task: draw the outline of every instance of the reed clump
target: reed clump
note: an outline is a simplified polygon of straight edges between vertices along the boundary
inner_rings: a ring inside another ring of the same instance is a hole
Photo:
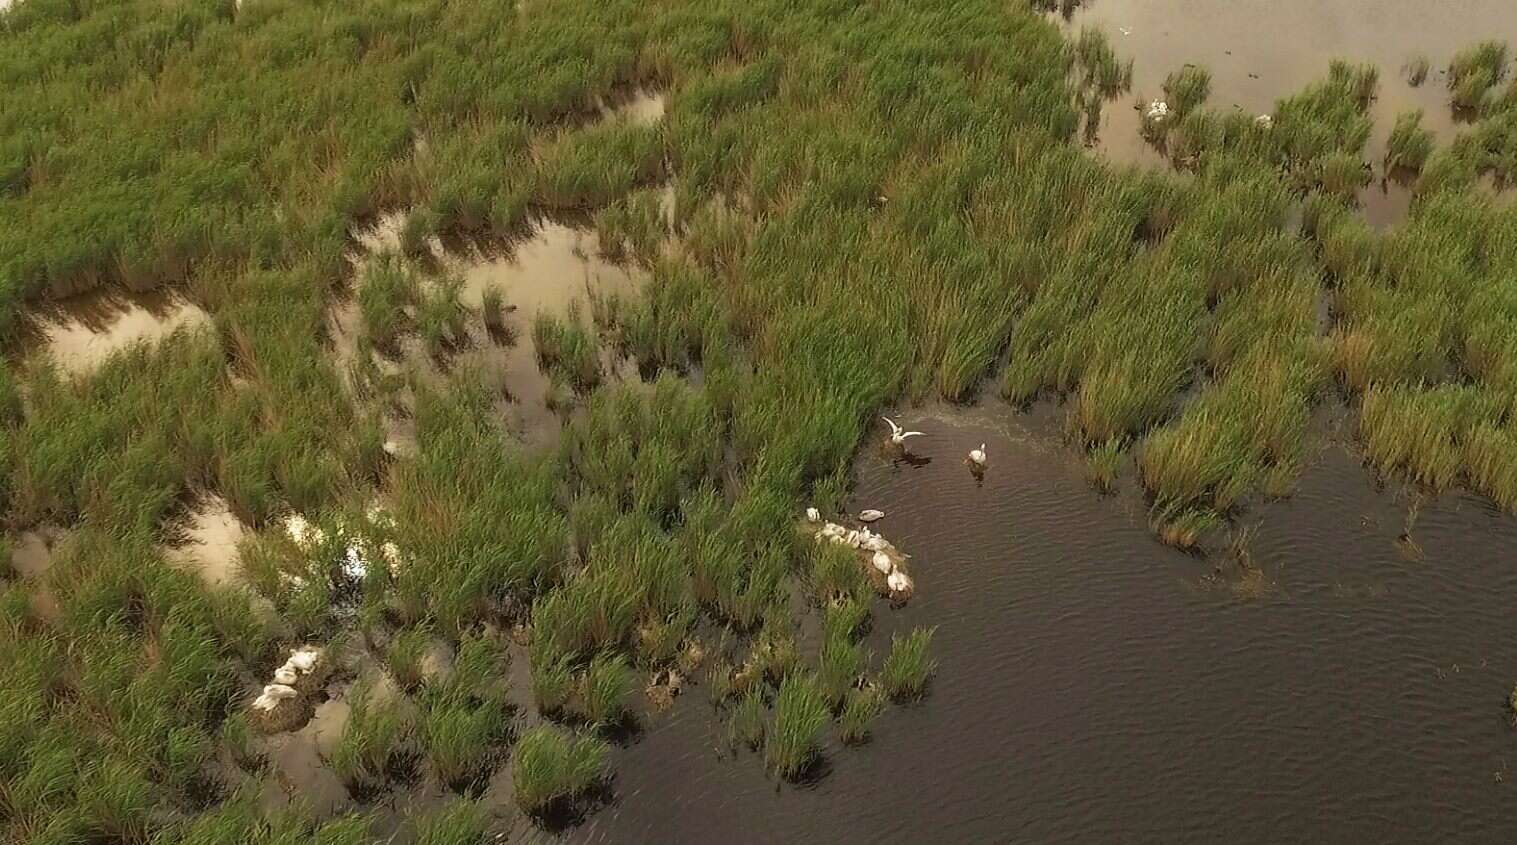
[[[1211,79],[1209,71],[1199,65],[1186,65],[1178,71],[1169,74],[1163,82],[1162,89],[1170,108],[1177,118],[1183,118],[1194,109],[1202,105],[1211,93]]]
[[[1419,173],[1431,154],[1434,146],[1433,133],[1422,126],[1423,113],[1420,109],[1399,114],[1388,140],[1385,164],[1387,171],[1403,170],[1413,173]]]
[[[1504,79],[1507,71],[1508,47],[1504,41],[1487,40],[1464,49],[1455,54],[1447,70],[1447,83],[1455,109],[1477,111],[1482,108],[1488,91]]]
[[[1409,59],[1402,69],[1409,85],[1414,88],[1419,87],[1426,79],[1430,71],[1431,63],[1427,56],[1419,54]]]
[[[486,841],[490,822],[490,811],[480,803],[464,798],[453,798],[440,807],[431,810],[416,822],[414,841],[419,845],[481,845]]]
[[[327,762],[349,790],[367,793],[380,789],[391,779],[404,776],[403,766],[408,762],[412,720],[402,700],[385,700],[368,685],[359,685],[349,692],[350,710],[342,735]]]
[[[796,673],[787,676],[781,684],[775,699],[773,720],[765,732],[764,755],[770,770],[783,779],[794,779],[803,773],[816,755],[819,736],[830,715],[825,695],[814,678],[806,674]]]
[[[885,691],[895,700],[911,700],[920,698],[926,691],[928,681],[936,668],[936,663],[930,656],[929,650],[936,628],[918,627],[905,636],[898,634],[893,635],[891,649],[886,657],[880,673],[880,681]]]
[[[581,681],[579,696],[579,712],[590,724],[600,726],[613,726],[619,724],[629,717],[628,702],[637,685],[631,669],[624,657],[620,655],[609,655],[602,653],[591,660]]]
[[[517,741],[512,754],[515,799],[518,805],[528,813],[541,814],[554,807],[572,802],[592,789],[603,778],[608,745],[594,737],[575,736],[557,727],[543,726],[528,731]]]
[[[871,735],[871,727],[874,721],[884,710],[888,700],[884,691],[874,685],[867,685],[850,691],[838,716],[840,738],[846,744],[861,744],[868,741]]]

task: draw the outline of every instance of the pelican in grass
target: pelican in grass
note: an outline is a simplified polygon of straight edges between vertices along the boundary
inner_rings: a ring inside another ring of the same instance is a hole
[[[924,436],[924,433],[919,431],[906,431],[892,419],[882,416],[882,418],[891,428],[890,441],[891,445],[904,451],[907,439],[914,436]]]

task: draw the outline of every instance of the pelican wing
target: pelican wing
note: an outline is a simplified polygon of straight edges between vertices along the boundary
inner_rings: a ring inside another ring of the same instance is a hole
[[[882,418],[891,428],[893,435],[899,433],[902,429],[895,422],[888,417],[881,416]]]
[[[915,431],[908,431],[901,434],[901,438],[904,439],[913,436],[922,436],[925,434],[923,432]]]

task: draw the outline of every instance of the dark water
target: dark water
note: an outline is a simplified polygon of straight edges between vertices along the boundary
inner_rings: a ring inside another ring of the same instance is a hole
[[[912,555],[917,597],[902,611],[878,606],[874,643],[879,656],[891,631],[935,623],[939,671],[925,703],[886,711],[872,744],[861,749],[828,748],[827,775],[812,787],[775,786],[753,755],[718,760],[709,704],[699,688],[616,759],[615,802],[570,834],[579,841],[865,842],[988,841],[1213,842],[1217,841],[1510,842],[1517,833],[1517,735],[1506,722],[1504,701],[1517,675],[1517,641],[1509,601],[1517,587],[1517,521],[1472,498],[1456,495],[1418,505],[1409,543],[1397,543],[1415,498],[1397,489],[1379,490],[1348,449],[1324,433],[1321,451],[1291,499],[1255,506],[1240,522],[1253,525],[1253,576],[1160,546],[1146,528],[1128,468],[1121,495],[1101,498],[1085,485],[1079,464],[1035,423],[994,407],[957,415],[908,414],[903,422],[932,434],[919,441],[928,466],[895,468],[871,456],[858,469],[856,506],[886,510],[880,530]],[[964,453],[986,440],[992,467],[980,488],[961,463]]]

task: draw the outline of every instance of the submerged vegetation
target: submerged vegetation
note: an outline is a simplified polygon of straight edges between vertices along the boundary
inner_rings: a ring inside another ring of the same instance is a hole
[[[1517,178],[1517,105],[1502,44],[1478,45],[1449,67],[1450,96],[1475,122],[1437,149],[1412,115],[1397,121],[1387,165],[1421,171],[1409,221],[1379,234],[1354,214],[1378,72],[1335,61],[1322,81],[1280,102],[1269,120],[1208,109],[1209,74],[1190,66],[1169,76],[1165,149],[1184,174],[1117,170],[1069,143],[1101,101],[1130,89],[1131,69],[1094,30],[1070,44],[1024,3],[837,3],[535,0],[526,7],[441,0],[212,4],[21,0],[0,16],[0,217],[20,223],[0,228],[0,327],[18,348],[37,302],[98,289],[171,287],[213,316],[211,328],[128,349],[80,377],[20,352],[0,367],[0,504],[10,532],[55,525],[66,533],[47,573],[5,580],[0,645],[0,820],[6,840],[164,842],[362,841],[369,810],[422,774],[460,794],[511,762],[516,803],[539,817],[578,806],[607,783],[610,749],[596,732],[627,723],[644,673],[702,677],[735,738],[786,779],[812,772],[832,720],[845,744],[862,741],[887,702],[920,699],[934,670],[930,628],[894,635],[877,675],[861,638],[882,609],[856,562],[795,532],[804,502],[842,503],[850,463],[879,409],[892,401],[969,400],[991,381],[1011,403],[1061,396],[1096,485],[1109,486],[1130,453],[1161,538],[1189,548],[1260,492],[1284,489],[1301,465],[1311,407],[1335,388],[1356,402],[1368,460],[1437,489],[1463,484],[1517,508],[1516,212],[1478,192],[1479,177]],[[649,278],[637,297],[509,320],[511,291],[479,292],[479,317],[493,335],[528,327],[542,372],[577,402],[554,449],[525,449],[501,424],[499,387],[470,365],[422,379],[404,351],[417,342],[440,363],[467,345],[472,295],[429,260],[434,242],[508,249],[550,214],[592,221],[608,254],[642,264]],[[243,713],[283,654],[299,642],[344,643],[347,717],[326,762],[349,792],[339,819],[253,801],[273,762]],[[241,584],[215,589],[165,561],[163,549],[203,493],[219,494],[252,535],[239,552]],[[489,826],[481,805],[460,798],[406,824],[417,842],[477,842]],[[399,372],[375,391],[348,390],[334,308],[356,305],[360,348]],[[538,725],[520,733],[504,691],[506,631],[525,644]],[[652,123],[602,115],[602,104],[637,87],[667,92],[667,112]],[[356,235],[400,210],[399,254],[361,254]],[[414,424],[415,454],[388,448],[385,419]],[[797,638],[797,613],[824,616],[820,649]],[[323,538],[293,543],[281,526],[303,513]],[[647,382],[613,373],[609,355],[633,355]]]

